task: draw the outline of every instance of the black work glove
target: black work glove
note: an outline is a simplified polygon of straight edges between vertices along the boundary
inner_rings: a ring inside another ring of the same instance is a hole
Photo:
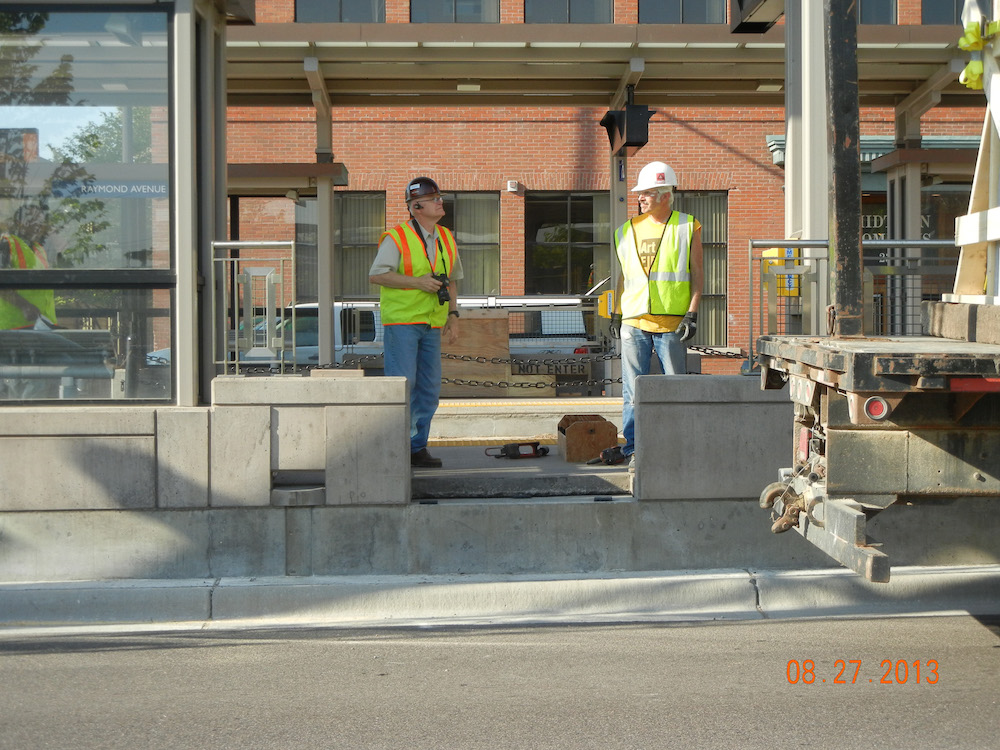
[[[684,317],[676,329],[681,341],[685,342],[691,339],[695,336],[697,328],[697,312],[687,312]]]
[[[621,314],[613,313],[611,317],[610,328],[610,334],[613,339],[619,339],[621,334],[622,317]]]

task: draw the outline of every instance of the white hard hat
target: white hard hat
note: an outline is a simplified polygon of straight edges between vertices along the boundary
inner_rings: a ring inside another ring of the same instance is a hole
[[[632,192],[638,192],[659,187],[674,187],[678,184],[673,168],[662,162],[651,162],[642,168],[639,173],[636,186],[632,188]]]

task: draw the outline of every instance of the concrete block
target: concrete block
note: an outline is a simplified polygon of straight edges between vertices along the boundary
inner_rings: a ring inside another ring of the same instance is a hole
[[[229,576],[285,575],[285,509],[259,508],[234,508],[217,510],[42,512],[0,513],[0,580],[7,582],[134,579],[172,579]]]
[[[172,408],[159,409],[156,422],[157,480],[157,506],[164,508],[207,508],[209,501],[209,411],[205,408]]]
[[[232,508],[208,511],[201,522],[208,532],[208,572],[214,576],[256,576],[285,575],[286,553],[285,508]]]
[[[314,526],[311,509],[307,508],[288,508],[285,512],[285,571],[288,576],[308,576],[313,574],[312,559],[312,554],[314,542],[313,530]]]
[[[29,436],[154,435],[156,408],[120,406],[115,408],[67,406],[61,401],[58,408],[4,407],[0,412],[0,436]]]
[[[668,502],[640,502],[635,537],[632,543],[634,554],[629,570],[653,570],[716,569],[729,567],[782,569],[787,568],[829,568],[833,564],[830,558],[794,532],[778,535],[771,533],[770,512],[760,508],[756,500],[672,500]]]
[[[284,508],[322,506],[326,504],[326,490],[324,486],[284,486],[272,488],[271,493],[271,506]]]
[[[301,377],[297,376],[254,378],[235,376],[216,377],[212,383],[212,402],[214,406],[231,405],[287,405],[366,404],[407,403],[406,378],[392,377],[369,378]]]
[[[324,470],[326,463],[326,416],[322,405],[304,407],[292,406],[277,406],[272,409],[272,422],[271,467],[273,471],[287,471]]]
[[[156,451],[154,437],[133,436],[123,437],[93,436],[61,437],[34,437],[28,440],[18,437],[0,437],[0,488],[0,510],[66,510],[140,508],[154,506],[156,490]]]
[[[409,510],[420,506],[341,506],[309,509],[312,526],[311,560],[310,567],[313,575],[365,575],[410,572],[407,541]]]
[[[340,378],[360,378],[365,377],[364,370],[359,369],[337,368],[331,368],[327,369],[314,369],[309,371],[309,377]]]
[[[739,376],[664,376],[640,376],[636,383],[636,459],[634,493],[639,500],[661,500],[711,498],[757,498],[763,487],[777,479],[778,469],[791,465],[793,410],[787,391],[761,391],[758,378]]]
[[[402,404],[373,406],[330,406],[326,408],[326,483],[328,504],[339,505],[408,503],[410,498],[411,472],[409,461],[409,440],[408,405]]]
[[[208,562],[209,530],[204,511],[66,511],[0,513],[0,579],[7,582],[202,577],[213,575]]]
[[[270,504],[271,475],[271,409],[267,406],[215,406],[210,415],[210,503],[212,507],[239,506],[266,506]]]
[[[412,506],[407,537],[412,573],[427,574],[455,573],[470,574],[497,574],[589,572],[629,569],[632,556],[637,504],[632,501],[594,502],[592,498],[565,498],[561,501],[541,503],[481,503],[422,505]]]
[[[990,344],[1000,344],[1000,306],[988,305],[928,301],[921,304],[921,318],[923,329],[927,335]]]

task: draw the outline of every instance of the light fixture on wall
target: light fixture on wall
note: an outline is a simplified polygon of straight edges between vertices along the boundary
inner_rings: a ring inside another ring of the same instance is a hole
[[[286,192],[285,197],[290,200],[295,202],[299,202],[299,192],[295,189],[291,189]]]

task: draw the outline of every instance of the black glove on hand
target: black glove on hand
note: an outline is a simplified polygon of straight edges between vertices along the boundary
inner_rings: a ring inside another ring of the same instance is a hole
[[[681,341],[685,342],[691,339],[695,336],[697,328],[697,312],[687,312],[676,330]]]
[[[621,332],[622,318],[621,314],[613,313],[611,318],[610,327],[610,334],[613,339],[620,339]]]

